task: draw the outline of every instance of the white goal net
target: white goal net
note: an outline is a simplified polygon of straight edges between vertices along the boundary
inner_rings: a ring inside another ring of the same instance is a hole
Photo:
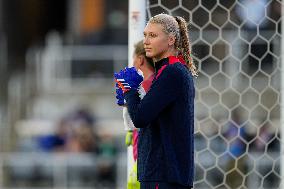
[[[280,188],[282,178],[281,173],[281,156],[281,121],[280,94],[281,84],[281,26],[282,18],[281,14],[282,2],[277,0],[147,0],[147,18],[162,12],[183,17],[189,22],[189,32],[194,59],[199,71],[199,76],[196,80],[195,133],[195,177],[194,188],[234,189],[239,188],[249,189],[256,188]]]

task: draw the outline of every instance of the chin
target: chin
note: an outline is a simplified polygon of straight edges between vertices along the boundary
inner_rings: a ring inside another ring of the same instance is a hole
[[[153,58],[153,57],[152,53],[147,53],[146,51],[146,56],[149,58]]]

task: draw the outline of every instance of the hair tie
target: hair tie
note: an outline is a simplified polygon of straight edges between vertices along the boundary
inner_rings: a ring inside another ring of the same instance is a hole
[[[174,16],[174,18],[177,22],[179,25],[179,20],[178,16]]]

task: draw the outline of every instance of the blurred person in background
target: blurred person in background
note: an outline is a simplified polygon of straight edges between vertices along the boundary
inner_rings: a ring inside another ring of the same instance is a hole
[[[38,139],[39,146],[42,150],[46,151],[65,152],[96,152],[97,148],[96,139],[97,137],[95,131],[95,120],[94,116],[90,112],[90,111],[85,108],[80,108],[60,120],[55,133],[47,136],[43,136]]]
[[[194,173],[194,103],[195,91],[193,77],[197,75],[196,69],[190,54],[190,46],[186,21],[181,17],[175,17],[165,14],[158,14],[150,19],[144,30],[144,47],[146,52],[146,56],[153,59],[155,70],[155,75],[150,89],[143,99],[140,99],[136,87],[132,81],[132,73],[125,69],[121,75],[116,75],[117,82],[123,91],[129,114],[136,128],[140,128],[139,134],[138,153],[138,180],[140,181],[142,189],[186,189],[193,187]]]
[[[71,135],[69,139],[66,147],[68,152],[96,152],[96,142],[94,134],[93,129],[88,126],[84,125],[82,125],[79,127],[74,128]]]
[[[267,150],[267,152],[272,153],[279,152],[280,150],[280,146],[279,141],[277,138],[277,134],[274,127],[273,129],[273,124],[268,122],[264,120],[261,122],[264,123],[263,125],[259,126],[259,132],[256,134],[255,139],[252,144],[253,149],[252,150],[258,153],[265,153],[266,151]],[[266,148],[267,146],[267,149]]]
[[[83,108],[80,108],[70,115],[67,127],[67,133],[66,150],[69,152],[96,152],[97,145],[96,142],[96,135],[94,126],[95,122],[95,118],[94,117],[87,108],[81,107]]]
[[[267,23],[263,19],[265,16],[265,10],[267,2],[267,0],[241,0],[240,2],[242,3],[244,7],[239,6],[236,10],[237,15],[239,16],[241,20],[245,21],[245,25],[247,28],[248,29],[253,29],[257,27],[258,24],[261,27],[265,27]],[[269,10],[267,12],[269,15]],[[264,21],[262,24],[260,23],[263,21]]]
[[[136,70],[142,72],[143,76],[143,81],[142,81],[138,90],[141,99],[144,99],[143,98],[149,90],[151,86],[152,82],[154,78],[154,68],[153,63],[151,59],[146,57],[146,53],[144,47],[143,40],[142,40],[135,44],[134,49],[133,60],[133,64]],[[128,130],[126,137],[126,145],[133,145],[133,151],[134,165],[132,168],[128,182],[127,187],[129,189],[138,189],[140,188],[140,184],[137,179],[137,155],[138,135],[139,129],[135,128],[135,127],[132,122],[127,109],[124,105],[123,109],[123,113],[124,123],[126,127],[125,129]],[[120,94],[121,101],[119,98],[118,100],[124,103],[125,101],[122,95],[122,91],[120,91],[121,96]]]
[[[226,126],[226,127],[223,133],[222,133],[225,138],[229,141],[228,146],[229,146],[229,150],[230,151],[226,152],[228,158],[226,164],[226,168],[231,171],[230,175],[227,179],[227,183],[230,187],[234,188],[238,186],[238,182],[239,184],[241,182],[240,177],[236,176],[239,174],[238,171],[239,170],[244,174],[246,174],[248,169],[248,165],[246,164],[246,160],[240,157],[246,152],[247,145],[245,141],[249,141],[249,137],[245,128],[245,124],[244,126],[243,121],[241,118],[240,112],[236,111],[234,111],[233,110],[231,119]]]

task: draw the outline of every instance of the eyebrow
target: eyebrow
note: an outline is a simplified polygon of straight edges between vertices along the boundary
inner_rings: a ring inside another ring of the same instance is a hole
[[[144,35],[148,33],[149,34],[153,34],[157,35],[157,33],[151,31],[147,32],[144,31],[143,33]]]

